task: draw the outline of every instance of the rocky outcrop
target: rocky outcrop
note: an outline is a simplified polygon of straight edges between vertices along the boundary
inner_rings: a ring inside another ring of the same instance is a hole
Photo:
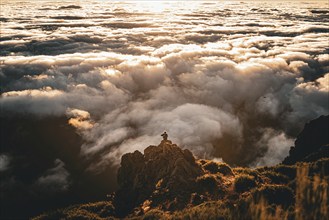
[[[179,204],[184,204],[184,201],[176,201],[186,198],[190,199],[190,195],[185,197],[185,194],[189,194],[194,191],[196,178],[204,174],[203,168],[197,163],[191,152],[187,149],[183,150],[168,140],[164,140],[157,146],[150,146],[144,150],[144,156],[139,150],[132,153],[128,153],[122,156],[121,165],[118,171],[118,179],[119,189],[116,193],[115,200],[115,204],[119,216],[131,212],[134,207],[138,206],[147,201],[147,206],[156,206],[160,204],[165,204],[164,199],[171,201],[175,201]],[[172,204],[167,204],[167,209],[171,209]],[[150,204],[150,198],[152,201]]]
[[[329,115],[327,116],[322,116],[314,120],[313,120],[306,124],[303,130],[297,137],[295,142],[295,146],[291,148],[288,156],[284,159],[283,164],[293,164],[300,161],[305,161],[309,162],[311,161],[315,161],[321,158],[328,157],[329,145]]]

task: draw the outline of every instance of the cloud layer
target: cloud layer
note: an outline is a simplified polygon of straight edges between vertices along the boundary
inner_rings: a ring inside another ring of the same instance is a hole
[[[1,76],[2,85],[1,106],[4,111],[30,113],[42,116],[69,114],[71,125],[78,126],[89,144],[82,145],[82,153],[87,154],[101,153],[105,158],[112,158],[116,164],[121,154],[159,140],[157,136],[164,130],[168,130],[171,138],[179,144],[207,157],[222,157],[217,152],[222,147],[216,144],[226,135],[234,137],[234,142],[224,147],[243,155],[246,145],[255,151],[255,155],[249,156],[244,160],[229,158],[225,159],[235,163],[249,164],[260,157],[256,144],[266,130],[271,129],[293,138],[305,122],[322,114],[328,114],[328,27],[324,21],[329,19],[327,11],[318,12],[317,7],[322,7],[321,3],[308,6],[304,5],[297,7],[293,3],[279,9],[274,9],[272,3],[260,8],[252,3],[246,3],[237,10],[236,3],[221,3],[220,7],[214,2],[194,2],[185,7],[183,2],[150,3],[140,2],[117,3],[113,5],[97,2],[78,5],[66,4],[52,5],[50,1],[43,3],[16,14],[12,4],[7,3],[3,21]],[[67,111],[86,112],[88,120],[84,117],[76,119]],[[20,10],[34,3],[24,2]],[[90,116],[96,123],[89,123]],[[37,12],[37,16],[29,17]],[[302,22],[294,22],[302,18]]]

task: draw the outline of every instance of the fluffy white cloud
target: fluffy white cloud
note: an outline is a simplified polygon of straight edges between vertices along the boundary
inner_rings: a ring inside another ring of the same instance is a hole
[[[254,164],[257,166],[265,166],[263,165],[271,166],[275,165],[281,162],[282,162],[282,158],[284,158],[288,154],[290,147],[294,145],[294,141],[292,138],[288,138],[284,133],[277,133],[272,129],[266,129],[263,131],[263,135],[261,138],[258,143],[259,147],[265,149],[265,155],[261,158]]]

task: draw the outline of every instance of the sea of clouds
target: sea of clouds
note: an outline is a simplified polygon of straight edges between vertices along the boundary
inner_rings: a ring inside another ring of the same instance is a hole
[[[1,88],[0,106],[3,117],[13,115],[26,115],[30,117],[45,118],[66,116],[68,123],[74,127],[83,140],[79,154],[80,162],[87,161],[87,172],[101,172],[109,167],[115,171],[123,154],[158,144],[161,139],[160,135],[165,129],[169,134],[169,138],[183,148],[189,149],[200,158],[221,159],[232,165],[256,166],[277,164],[286,156],[297,135],[308,121],[329,113],[328,93],[329,89],[329,17],[328,2],[236,2],[218,1],[208,2],[200,1],[140,2],[86,1],[77,3],[69,1],[6,1],[1,2],[0,74]],[[71,174],[63,158],[55,158],[52,167],[34,181],[39,184],[53,182],[56,190],[67,190]],[[0,173],[15,167],[11,150],[2,150],[0,157]]]

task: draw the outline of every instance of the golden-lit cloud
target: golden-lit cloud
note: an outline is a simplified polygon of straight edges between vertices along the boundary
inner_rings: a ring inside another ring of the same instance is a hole
[[[89,112],[77,109],[68,109],[66,113],[67,116],[71,118],[68,121],[69,124],[80,130],[87,130],[92,128],[93,127],[93,123],[91,120]]]

